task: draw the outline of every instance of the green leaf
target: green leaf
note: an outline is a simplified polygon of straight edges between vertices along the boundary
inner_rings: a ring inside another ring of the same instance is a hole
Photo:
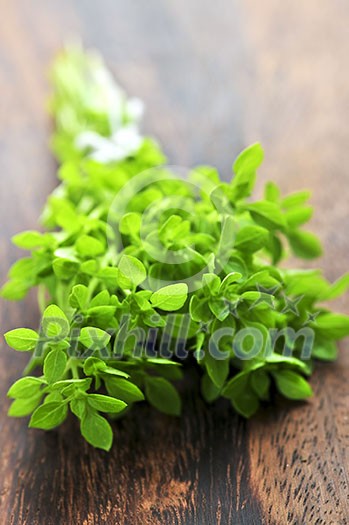
[[[184,304],[187,298],[188,290],[187,284],[181,283],[166,286],[162,288],[153,293],[150,299],[153,307],[161,309],[167,311],[174,311],[180,309]]]
[[[335,339],[340,339],[349,335],[349,317],[343,314],[328,313],[324,313],[319,315],[316,320],[312,325],[317,331],[325,337]]]
[[[77,309],[82,310],[85,308],[87,302],[88,296],[88,288],[82,284],[78,284],[78,285],[73,286],[71,293],[69,297],[69,302],[72,307]]]
[[[334,341],[323,339],[315,340],[314,347],[312,351],[312,357],[320,360],[327,361],[333,361],[337,359],[338,353],[338,349],[336,344]]]
[[[228,376],[229,372],[229,359],[220,360],[216,359],[206,352],[204,360],[205,366],[208,374],[210,378],[217,388],[221,388],[225,382]]]
[[[306,375],[310,373],[310,369],[309,364],[302,360],[295,357],[284,356],[276,353],[274,353],[266,357],[266,362],[270,364],[280,364],[284,366],[291,367],[298,369],[301,373]]]
[[[329,289],[324,293],[320,299],[323,300],[331,300],[336,298],[340,296],[346,292],[349,288],[349,273],[347,273],[344,275],[331,285]]]
[[[49,234],[43,234],[36,231],[26,231],[18,234],[12,237],[12,242],[17,246],[24,249],[31,250],[36,248],[45,247],[55,247],[55,241],[53,237]]]
[[[86,406],[87,400],[86,402],[86,397],[80,398],[79,397],[71,400],[70,404],[70,408],[73,414],[81,420],[82,420],[85,414],[86,410]]]
[[[111,336],[105,331],[95,327],[83,327],[80,332],[79,341],[87,348],[93,350],[99,350],[105,348],[108,344],[110,340]]]
[[[66,366],[67,362],[67,356],[65,352],[58,348],[49,352],[45,358],[44,365],[43,369],[45,378],[49,384],[57,381],[61,379],[65,371]]]
[[[122,274],[130,280],[132,284],[136,287],[146,279],[146,271],[144,265],[136,258],[132,256],[128,255],[123,255],[120,260],[119,265],[119,269]]]
[[[49,430],[54,428],[58,426],[66,419],[68,410],[66,403],[54,402],[50,402],[42,405],[36,409],[31,418],[29,423],[29,427],[33,428],[39,428],[45,430]]]
[[[272,373],[278,389],[282,395],[290,399],[296,400],[300,400],[305,399],[311,397],[313,393],[311,388],[309,384],[302,376],[291,370],[283,369]]]
[[[107,267],[102,269],[101,269],[98,274],[98,278],[102,280],[106,287],[114,291],[116,289],[120,273],[118,268],[112,267]]]
[[[239,154],[234,163],[233,169],[236,174],[239,174],[243,172],[250,172],[256,170],[260,166],[263,161],[264,156],[264,152],[262,147],[259,143],[255,143],[246,148]]]
[[[104,450],[109,451],[112,445],[113,439],[113,435],[111,427],[107,420],[92,409],[86,411],[86,412],[82,419],[80,427],[82,434],[86,441],[93,446]]]
[[[271,202],[275,202],[275,203],[279,202],[280,198],[280,190],[276,183],[270,181],[266,183],[264,190],[265,199]]]
[[[95,409],[99,411],[113,413],[117,413],[122,411],[126,408],[127,404],[123,401],[119,399],[115,399],[111,397],[105,395],[97,394],[88,394],[87,401],[90,406]]]
[[[176,416],[179,416],[181,411],[181,399],[175,387],[167,380],[161,377],[155,377],[147,376],[145,382],[145,391],[146,397],[150,404],[163,413]]]
[[[67,281],[73,278],[77,273],[79,269],[79,264],[77,261],[73,261],[69,259],[59,258],[53,259],[53,269],[56,276],[63,281]]]
[[[82,235],[77,241],[75,246],[78,253],[83,257],[91,257],[91,258],[99,256],[105,252],[105,248],[102,242],[95,238],[91,236],[87,235]]]
[[[41,328],[43,333],[47,338],[52,339],[60,340],[65,338],[68,336],[70,329],[70,325],[68,320],[66,316],[62,310],[58,306],[54,305],[49,305],[45,310],[43,314]]]
[[[23,417],[28,415],[32,413],[40,403],[43,394],[40,392],[32,396],[25,398],[19,398],[14,400],[9,408],[8,415],[12,417]]]
[[[105,376],[104,380],[108,393],[112,396],[123,401],[128,404],[144,400],[144,396],[141,390],[133,383],[122,378],[111,377]]]
[[[1,289],[0,293],[3,298],[7,300],[16,301],[22,300],[27,294],[31,286],[30,282],[23,281],[19,279],[12,279],[4,284]]]
[[[8,397],[12,398],[25,399],[36,395],[40,392],[43,381],[42,379],[36,377],[32,377],[28,376],[29,377],[24,377],[16,381],[10,388],[7,394]]]
[[[294,296],[305,295],[314,298],[318,298],[320,299],[328,293],[329,289],[329,284],[321,275],[319,271],[315,270],[286,270],[284,273],[284,280],[286,284],[286,289],[285,291],[288,296]]]
[[[275,229],[279,229],[283,230],[285,228],[286,224],[285,220],[282,214],[278,205],[272,202],[266,201],[260,201],[245,205],[244,204],[244,209],[249,211],[254,221],[261,226],[271,230]]]
[[[83,379],[72,379],[62,380],[58,381],[51,385],[51,389],[63,392],[67,396],[78,393],[79,395],[89,389],[91,385],[92,378],[85,378]]]
[[[212,316],[210,309],[209,309],[207,300],[199,299],[197,295],[192,295],[189,306],[189,310],[192,320],[199,323],[202,322],[207,322],[211,320]]]
[[[250,374],[250,383],[253,390],[256,395],[262,400],[269,400],[269,393],[271,381],[269,375],[266,371],[259,369]]]
[[[291,208],[303,205],[306,201],[308,201],[311,195],[312,194],[308,191],[299,191],[301,192],[296,192],[292,193],[285,197],[282,201],[282,207],[286,209],[291,209]]]
[[[208,374],[204,374],[202,377],[201,382],[201,391],[203,396],[205,400],[206,401],[210,403],[217,399],[219,397],[221,389],[217,387],[213,381],[210,378]]]
[[[234,247],[240,251],[252,253],[257,251],[261,249],[266,246],[269,238],[269,232],[264,228],[257,226],[246,226],[239,231],[236,237],[235,243]]]
[[[235,172],[235,176],[232,180],[231,184],[232,192],[232,200],[238,200],[250,195],[254,186],[256,175],[256,170],[262,162],[264,157],[264,153],[260,144],[257,143],[250,146],[240,153],[240,154],[236,159],[233,166],[233,171]]]
[[[249,383],[250,375],[248,372],[242,371],[233,377],[225,386],[222,391],[222,395],[230,400],[235,410],[241,415],[247,418],[251,417],[259,408],[259,401],[258,397],[250,387]]]
[[[104,290],[99,293],[90,301],[89,308],[90,309],[94,307],[109,305],[110,301],[110,295],[108,291]]]
[[[290,228],[296,228],[302,225],[310,220],[312,216],[313,212],[313,208],[310,206],[304,206],[299,208],[292,208],[286,212],[285,216],[287,223]]]
[[[295,255],[302,258],[306,259],[310,259],[318,257],[322,254],[322,248],[321,244],[319,240],[315,235],[310,232],[302,231],[296,231],[288,233],[288,238],[292,249]]]
[[[230,312],[229,303],[223,298],[216,298],[209,300],[209,307],[211,311],[218,320],[223,321],[229,316]]]
[[[119,229],[122,234],[126,235],[137,236],[139,233],[141,225],[141,216],[139,213],[131,212],[125,214],[122,218],[119,225]]]
[[[269,271],[263,270],[251,275],[241,286],[241,290],[248,290],[252,288],[260,287],[268,289],[275,288],[273,287],[280,288],[280,283],[275,278],[270,275]]]
[[[245,390],[245,391],[231,398],[232,405],[237,412],[244,417],[249,418],[254,415],[257,411],[259,407],[259,403],[258,396],[252,391]]]
[[[237,272],[232,272],[227,275],[224,278],[221,284],[220,290],[223,292],[232,285],[234,285],[242,278],[242,274]]]
[[[4,336],[7,343],[10,347],[18,351],[29,351],[35,349],[37,343],[39,339],[38,333],[33,330],[25,328],[21,328],[19,329],[15,329],[6,333]]]
[[[61,403],[65,400],[64,399],[61,393],[55,390],[54,390],[47,395],[46,396],[44,400],[44,403],[57,402]]]
[[[129,378],[129,375],[123,371],[117,369],[109,366],[102,360],[98,358],[94,357],[89,357],[85,361],[83,369],[86,375],[98,375],[102,373],[104,374],[117,376],[125,378]]]
[[[211,295],[216,295],[219,291],[221,283],[221,282],[220,278],[216,275],[212,273],[208,273],[203,275],[202,280],[204,291],[208,290]]]
[[[222,391],[222,396],[230,399],[246,389],[247,388],[249,376],[247,372],[244,371],[237,374],[231,379],[228,382],[224,387]]]

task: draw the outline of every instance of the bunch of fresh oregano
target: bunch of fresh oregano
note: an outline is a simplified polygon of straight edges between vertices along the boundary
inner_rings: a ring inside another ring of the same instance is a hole
[[[165,414],[180,415],[181,399],[175,385],[181,380],[183,360],[191,354],[190,364],[197,363],[201,371],[202,396],[210,403],[221,396],[229,399],[237,412],[248,418],[277,390],[289,399],[305,399],[313,394],[305,377],[311,373],[314,359],[334,360],[337,352],[335,341],[349,334],[349,317],[329,312],[322,304],[343,293],[349,285],[349,274],[331,284],[316,270],[290,270],[276,266],[289,251],[299,257],[309,259],[320,255],[321,247],[317,237],[302,228],[312,214],[307,190],[282,197],[276,184],[267,183],[263,200],[250,201],[258,167],[264,158],[262,148],[257,143],[243,151],[235,161],[231,182],[222,182],[215,168],[204,166],[191,170],[166,167],[164,155],[154,141],[140,135],[138,125],[143,105],[136,99],[127,99],[97,56],[74,49],[62,53],[55,62],[52,75],[54,91],[50,107],[56,123],[52,144],[60,165],[58,173],[61,183],[49,198],[41,219],[47,232],[27,231],[14,236],[13,243],[31,253],[12,266],[1,296],[7,299],[20,301],[32,287],[37,287],[42,317],[39,329],[18,328],[5,334],[6,342],[16,350],[32,353],[23,377],[10,388],[8,395],[14,400],[9,410],[11,416],[31,416],[29,426],[48,430],[58,426],[66,419],[69,410],[79,419],[82,435],[92,446],[109,450],[112,444],[112,429],[106,417],[125,413],[133,404],[145,400]]]

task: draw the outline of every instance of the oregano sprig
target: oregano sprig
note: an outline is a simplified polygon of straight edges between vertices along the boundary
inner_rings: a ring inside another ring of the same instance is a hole
[[[52,71],[53,95],[50,108],[56,124],[51,146],[60,164],[58,172],[60,183],[48,200],[41,218],[46,232],[28,231],[16,235],[12,241],[30,254],[13,265],[1,293],[5,299],[20,300],[35,286],[42,315],[38,329],[18,328],[4,335],[9,347],[32,354],[23,376],[9,389],[8,396],[13,399],[8,413],[14,417],[31,416],[29,426],[49,430],[62,424],[70,411],[78,419],[82,435],[91,445],[109,451],[113,437],[110,419],[127,413],[133,404],[145,400],[163,413],[178,416],[182,409],[178,387],[183,375],[183,364],[196,362],[201,374],[201,390],[205,401],[212,402],[223,395],[240,415],[250,417],[277,392],[289,399],[306,399],[313,394],[307,379],[317,359],[332,361],[337,355],[336,340],[349,335],[349,317],[331,312],[324,303],[344,293],[349,286],[348,273],[331,285],[318,270],[289,270],[276,265],[290,253],[307,260],[321,254],[321,244],[314,234],[303,228],[313,214],[307,190],[283,196],[273,182],[266,183],[263,199],[251,199],[257,171],[263,160],[263,149],[256,143],[242,152],[234,162],[232,180],[224,183],[215,169],[204,165],[188,171],[186,178],[165,166],[166,158],[157,144],[138,131],[142,104],[136,99],[128,99],[117,85],[99,57],[76,48],[65,51],[57,58]]]

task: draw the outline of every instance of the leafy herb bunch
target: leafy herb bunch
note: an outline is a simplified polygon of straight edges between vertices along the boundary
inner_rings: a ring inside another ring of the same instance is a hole
[[[257,170],[264,157],[260,144],[252,145],[240,154],[233,166],[234,175],[230,182],[222,182],[215,168],[202,165],[180,178],[176,169],[165,167],[165,156],[154,141],[140,135],[138,124],[142,107],[140,101],[127,98],[115,83],[99,57],[72,48],[59,56],[53,69],[54,95],[50,105],[57,125],[51,145],[61,165],[58,172],[61,183],[49,198],[41,218],[47,232],[26,231],[15,236],[12,242],[31,253],[13,265],[1,295],[8,300],[21,300],[32,287],[37,287],[42,316],[39,331],[21,327],[5,334],[6,342],[15,350],[33,353],[22,378],[9,389],[8,396],[14,399],[9,411],[10,416],[31,416],[29,426],[48,430],[58,426],[66,419],[69,409],[80,421],[81,434],[94,446],[108,451],[112,444],[112,428],[102,413],[111,416],[124,414],[134,403],[146,400],[161,412],[180,415],[181,399],[176,387],[182,376],[182,360],[192,353],[201,371],[202,396],[210,403],[221,396],[228,398],[236,411],[246,417],[253,415],[275,388],[288,399],[305,399],[313,394],[305,377],[311,374],[314,359],[333,360],[336,356],[336,340],[349,334],[349,318],[331,312],[321,304],[344,293],[349,284],[349,274],[330,284],[318,270],[289,270],[276,266],[290,252],[306,260],[321,255],[321,245],[313,234],[302,229],[311,216],[312,208],[308,205],[309,193],[305,191],[282,197],[275,183],[266,183],[264,200],[250,201]]]

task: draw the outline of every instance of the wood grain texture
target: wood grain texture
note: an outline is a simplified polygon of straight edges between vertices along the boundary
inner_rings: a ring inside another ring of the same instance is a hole
[[[216,164],[225,176],[229,176],[232,158],[244,145],[259,139],[266,149],[266,160],[260,175],[259,187],[271,177],[287,192],[306,186],[312,188],[317,212],[311,226],[323,239],[327,252],[320,262],[331,280],[347,270],[349,250],[348,166],[349,162],[349,75],[347,65],[349,46],[349,5],[343,0],[309,0],[302,2],[267,0],[221,0],[217,2],[187,0],[120,0],[11,1],[3,1],[0,22],[0,163],[1,279],[20,252],[9,244],[10,235],[25,228],[34,228],[47,195],[55,185],[54,164],[47,147],[50,124],[43,108],[48,89],[44,74],[60,43],[75,34],[81,35],[86,44],[101,49],[114,73],[129,92],[142,96],[148,107],[144,129],[160,139],[173,163],[187,165],[202,162]],[[110,454],[93,450],[84,443],[73,420],[67,422],[62,429],[47,434],[27,429],[25,421],[7,419],[6,389],[19,375],[27,359],[1,345],[0,482],[0,523],[15,525],[138,525],[244,525],[344,525],[349,523],[349,486],[348,463],[349,425],[349,368],[348,343],[342,343],[339,363],[318,368],[312,381],[316,395],[309,404],[282,404],[266,409],[249,423],[238,418],[224,401],[208,408],[192,390],[198,378],[191,378],[191,388],[184,387],[185,409],[183,419],[171,419],[140,405],[130,416],[115,424],[115,446]],[[1,304],[1,331],[25,324],[34,328],[39,318],[33,293],[21,304]],[[338,309],[349,312],[348,299],[337,302]]]

